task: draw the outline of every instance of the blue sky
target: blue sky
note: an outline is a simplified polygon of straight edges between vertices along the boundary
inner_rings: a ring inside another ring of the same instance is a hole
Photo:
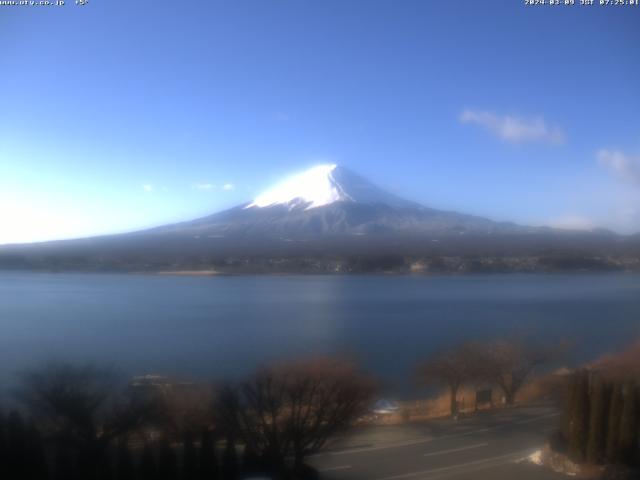
[[[640,7],[530,7],[519,1],[462,2],[305,0],[205,1],[90,0],[83,8],[70,1],[63,7],[0,7],[0,204],[0,243],[44,240],[126,231],[200,216],[246,201],[285,175],[328,161],[345,165],[394,192],[429,205],[525,223],[580,227],[598,225],[624,232],[640,231]]]

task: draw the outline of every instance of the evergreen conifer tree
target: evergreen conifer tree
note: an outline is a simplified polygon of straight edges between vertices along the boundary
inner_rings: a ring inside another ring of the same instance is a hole
[[[571,396],[572,402],[571,406],[570,419],[569,457],[576,462],[581,462],[585,461],[588,440],[589,418],[589,373],[583,370],[576,373],[572,386],[573,391]]]
[[[158,461],[158,480],[176,480],[178,477],[178,468],[176,455],[170,443],[168,438],[165,437],[160,443]]]
[[[135,480],[135,469],[130,449],[129,450],[128,439],[124,438],[118,442],[116,457],[116,476],[117,480]]]
[[[610,385],[599,376],[595,376],[593,380],[592,390],[590,397],[590,405],[589,434],[586,458],[588,462],[595,464],[600,464],[606,459],[606,444],[607,424],[611,391]]]
[[[613,387],[608,419],[607,446],[607,461],[610,463],[616,463],[620,460],[619,447],[620,423],[622,415],[623,401],[622,384],[618,382]]]
[[[6,462],[7,462],[7,450],[6,427],[6,420],[4,415],[2,411],[0,411],[0,478],[7,478]]]
[[[623,396],[623,403],[620,421],[620,433],[619,440],[620,460],[629,465],[635,465],[637,459],[638,425],[639,420],[638,413],[638,400],[637,387],[634,382],[629,382],[624,385]]]
[[[9,414],[7,422],[7,471],[8,478],[26,478],[28,471],[27,467],[28,463],[27,453],[28,445],[25,425],[21,416],[18,412],[14,411]]]
[[[222,464],[222,478],[225,480],[237,480],[239,477],[239,471],[237,454],[235,444],[232,442],[228,441],[223,455]]]
[[[26,447],[27,457],[27,473],[26,480],[43,480],[47,478],[48,474],[48,469],[44,444],[42,437],[34,422],[30,422],[29,426],[26,433],[27,449]]]
[[[111,446],[107,446],[101,453],[102,454],[96,456],[96,460],[97,462],[95,472],[95,478],[98,480],[113,480],[114,471],[113,464],[113,459],[112,450]]]
[[[187,431],[184,437],[182,461],[182,480],[196,480],[198,471],[198,464],[197,453],[192,432]]]
[[[157,465],[154,450],[152,446],[149,442],[146,441],[141,453],[139,468],[139,480],[157,480]]]
[[[206,429],[204,429],[201,436],[201,442],[199,458],[199,476],[200,480],[216,480],[219,478],[218,465],[212,433]]]
[[[53,462],[53,480],[69,480],[76,479],[76,471],[74,463],[74,458],[70,448],[61,441],[57,441],[56,444]]]

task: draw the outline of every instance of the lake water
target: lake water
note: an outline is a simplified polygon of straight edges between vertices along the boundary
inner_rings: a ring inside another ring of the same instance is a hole
[[[436,349],[464,339],[487,338],[522,333],[551,340],[570,338],[576,341],[573,361],[587,359],[640,338],[640,275],[611,274],[557,275],[484,275],[428,277],[401,276],[281,276],[189,277],[143,275],[4,273],[0,275],[0,377],[6,382],[14,373],[52,359],[78,360],[113,364],[127,374],[161,373],[211,379],[241,375],[267,361],[317,354],[347,354],[358,359],[366,370],[379,376],[388,389],[406,394],[410,391],[412,371],[417,361]]]

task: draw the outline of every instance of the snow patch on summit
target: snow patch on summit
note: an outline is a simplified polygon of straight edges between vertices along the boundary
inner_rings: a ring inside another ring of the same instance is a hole
[[[306,205],[305,211],[340,201],[355,201],[344,190],[332,174],[338,166],[334,164],[323,164],[311,168],[301,173],[294,175],[261,194],[245,207],[245,209],[256,207],[260,208],[277,205],[294,205],[301,204]]]

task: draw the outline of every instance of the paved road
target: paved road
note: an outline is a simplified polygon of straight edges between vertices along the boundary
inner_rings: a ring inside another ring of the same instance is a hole
[[[432,480],[441,479],[464,480],[553,480],[566,478],[529,463],[520,461],[542,446],[558,421],[558,412],[549,406],[507,408],[478,414],[455,422],[451,420],[439,420],[399,426],[368,427],[336,445],[333,450],[317,455],[309,461],[320,470],[323,480]]]

